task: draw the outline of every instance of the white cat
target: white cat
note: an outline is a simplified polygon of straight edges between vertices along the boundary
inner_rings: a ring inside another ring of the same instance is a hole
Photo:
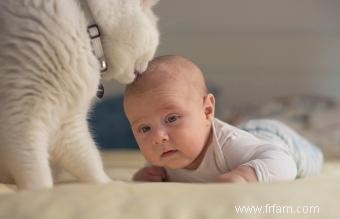
[[[134,71],[143,72],[146,68],[149,61],[153,57],[159,41],[156,16],[152,13],[152,6],[156,4],[157,0],[0,0],[0,182],[15,182],[19,189],[31,189],[48,188],[53,186],[52,166],[60,166],[78,178],[82,181],[98,183],[105,183],[110,181],[103,168],[99,153],[89,131],[87,121],[87,114],[101,77],[99,61],[94,54],[87,27],[90,19],[84,13],[84,5],[88,8],[99,27],[102,46],[107,64],[107,69],[101,76],[105,79],[115,79],[123,83],[128,83],[134,80],[135,76]]]

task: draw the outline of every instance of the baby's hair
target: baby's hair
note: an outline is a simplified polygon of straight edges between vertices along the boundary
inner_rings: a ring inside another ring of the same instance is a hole
[[[150,61],[147,70],[142,74],[137,75],[135,81],[130,84],[126,86],[125,94],[136,94],[141,93],[150,89],[150,87],[156,86],[162,83],[168,83],[169,81],[176,82],[183,81],[183,79],[191,86],[198,91],[204,95],[206,95],[208,92],[204,76],[199,67],[190,60],[186,58],[180,56],[174,55],[166,55],[162,56],[159,56]]]

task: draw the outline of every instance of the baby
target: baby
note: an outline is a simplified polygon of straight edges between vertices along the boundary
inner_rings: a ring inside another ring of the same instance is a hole
[[[319,173],[323,160],[322,154],[319,149],[282,123],[272,120],[252,120],[246,123],[240,128],[232,126],[214,117],[215,109],[215,100],[214,95],[208,92],[204,77],[200,69],[188,59],[178,56],[168,55],[155,58],[149,65],[147,71],[137,77],[135,81],[127,86],[124,95],[124,109],[132,128],[133,133],[142,153],[150,164],[136,172],[132,179],[136,181],[202,182],[265,182],[288,181],[296,178],[314,175]]]

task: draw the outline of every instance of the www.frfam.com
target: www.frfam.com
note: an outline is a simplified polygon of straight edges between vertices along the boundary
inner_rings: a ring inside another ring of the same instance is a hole
[[[320,212],[319,206],[288,206],[273,204],[265,204],[267,205],[263,205],[247,206],[246,205],[240,206],[233,206],[235,207],[235,211],[239,214],[319,214]]]

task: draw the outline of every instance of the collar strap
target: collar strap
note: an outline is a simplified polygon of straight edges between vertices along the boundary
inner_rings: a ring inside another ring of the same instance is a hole
[[[101,35],[99,28],[94,19],[86,0],[80,0],[80,5],[82,6],[84,13],[88,20],[87,32],[88,32],[90,39],[93,51],[93,52],[97,58],[100,64],[100,71],[103,72],[107,70],[107,64],[105,58],[101,41],[100,37]]]

